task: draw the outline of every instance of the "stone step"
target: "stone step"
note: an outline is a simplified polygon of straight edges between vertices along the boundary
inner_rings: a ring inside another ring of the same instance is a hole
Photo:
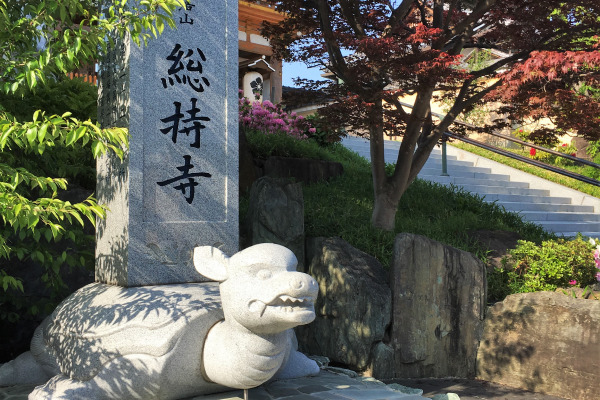
[[[466,185],[487,185],[502,186],[518,188],[529,188],[529,183],[525,182],[517,182],[509,181],[510,176],[506,175],[497,175],[500,177],[505,179],[476,178],[462,177],[429,176],[423,176],[419,175],[419,178],[433,182],[447,185],[449,184],[453,184],[457,186]]]
[[[447,165],[448,170],[465,167],[474,167],[472,162],[468,161],[460,161],[448,160]],[[423,167],[430,168],[439,168],[440,172],[442,169],[442,165],[441,160],[429,158]]]
[[[522,211],[518,213],[529,221],[558,221],[585,222],[600,222],[600,214],[589,213],[583,212],[557,212],[535,211]]]
[[[449,182],[457,183],[464,179],[473,179],[489,181],[493,182],[500,181],[507,182],[505,181],[510,181],[510,175],[500,174],[495,174],[482,172],[476,173],[468,173],[462,174],[455,173],[451,176],[442,176],[440,170],[430,174],[430,170],[421,171],[418,175],[419,178],[427,180],[447,179]]]
[[[588,232],[600,232],[600,222],[583,222],[561,221],[535,221],[535,223],[541,225],[545,229],[556,233],[573,232],[579,232],[583,231]]]
[[[487,194],[483,195],[485,201],[492,202],[499,201],[531,203],[561,204],[571,204],[571,199],[567,197],[550,197],[530,196],[526,195],[504,194]]]
[[[463,167],[452,169],[449,167],[447,172],[449,176],[458,176],[456,177],[465,176],[475,176],[475,174],[479,174],[480,178],[487,174],[491,174],[492,172],[491,168],[484,168],[469,166],[465,166],[467,167]],[[430,175],[441,175],[442,171],[441,167],[431,168],[429,166],[425,165],[419,174]]]
[[[457,184],[456,186],[463,188],[465,190],[475,194],[485,195],[492,194],[517,195],[532,196],[541,196],[539,197],[549,196],[549,190],[540,189],[520,188],[516,187],[500,186],[494,185],[496,186],[477,185],[473,185]]]
[[[568,204],[535,203],[526,203],[503,201],[497,201],[496,204],[504,207],[508,211],[516,212],[527,211],[552,212],[567,212],[590,213],[594,212],[594,206],[588,206]]]
[[[441,153],[432,153],[427,161],[434,160],[441,163],[442,158]],[[446,157],[448,162],[452,161],[457,160],[457,157],[454,155],[447,155],[447,157]]]
[[[417,178],[446,185],[454,185],[479,195],[486,201],[495,203],[509,211],[520,213],[523,219],[542,225],[547,230],[567,236],[573,236],[579,231],[583,231],[586,236],[600,237],[600,216],[595,213],[600,203],[589,196],[553,183],[449,146],[447,162],[447,171],[449,176],[442,176],[441,149],[435,148]],[[385,141],[385,157],[387,162],[395,162],[400,142]],[[369,159],[369,151],[368,142],[349,140],[344,144]]]

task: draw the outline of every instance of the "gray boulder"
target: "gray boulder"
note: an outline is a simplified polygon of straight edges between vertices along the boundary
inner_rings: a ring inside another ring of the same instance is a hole
[[[390,280],[393,296],[393,320],[391,332],[391,344],[395,352],[395,372],[397,377],[415,378],[424,377],[473,377],[479,341],[481,337],[486,303],[486,278],[484,264],[471,254],[418,235],[400,233],[395,240]]]
[[[254,182],[250,191],[249,207],[245,223],[245,234],[244,247],[262,243],[272,243],[281,245],[292,250],[298,260],[299,269],[303,268],[305,255],[304,244],[304,204],[301,184],[292,182],[288,179],[263,177]]]
[[[489,309],[485,321],[484,333],[477,357],[477,366],[478,378],[510,386],[575,400],[598,399],[600,391],[600,381],[597,376],[600,369],[600,302],[595,300],[576,299],[560,293],[548,292],[512,294],[502,302],[497,303]]]
[[[307,241],[307,272],[315,278],[319,285],[319,295],[315,306],[316,318],[312,324],[297,328],[299,348],[306,353],[323,355],[352,369],[382,376],[389,372],[392,365],[389,357],[393,356],[382,342],[387,328],[390,322],[391,302],[391,294],[387,281],[387,275],[380,263],[373,257],[354,248],[340,238],[312,238]]]

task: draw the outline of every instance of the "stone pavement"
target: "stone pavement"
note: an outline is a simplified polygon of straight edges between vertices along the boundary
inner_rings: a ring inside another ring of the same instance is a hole
[[[329,370],[322,370],[319,376],[277,381],[249,390],[249,400],[273,400],[277,399],[294,400],[314,400],[318,399],[333,400],[422,400],[427,398],[421,396],[422,390],[408,388],[397,384],[387,385],[372,378],[356,377],[352,378],[344,373],[335,373],[334,367]],[[29,385],[17,386],[0,388],[0,400],[25,400],[35,386]],[[238,390],[222,393],[195,397],[189,400],[240,400],[244,398],[243,391]],[[456,400],[459,396],[442,396],[436,395],[435,400]]]

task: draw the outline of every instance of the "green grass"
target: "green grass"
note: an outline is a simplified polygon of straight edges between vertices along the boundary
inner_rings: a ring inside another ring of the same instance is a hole
[[[514,168],[565,186],[577,190],[595,197],[600,197],[600,187],[589,184],[531,165],[500,155],[473,145],[462,143],[453,143],[452,146],[487,158]],[[576,173],[598,179],[599,170],[589,166],[565,165],[558,166]]]
[[[385,232],[372,228],[370,223],[373,204],[373,190],[369,161],[339,145],[331,147],[330,151],[334,159],[344,165],[344,174],[333,181],[304,186],[305,214],[305,230],[307,236],[339,236],[355,247],[374,256],[386,267],[390,265],[394,239],[398,233],[405,232],[423,235],[449,245],[474,253],[483,260],[488,250],[484,249],[467,236],[469,231],[482,229],[515,231],[521,234],[523,238],[536,242],[552,237],[540,227],[522,220],[517,214],[508,212],[497,205],[483,202],[482,198],[459,189],[444,186],[420,180],[416,180],[409,188],[400,201],[396,218],[396,228],[394,232]]]
[[[459,189],[418,180],[411,185],[400,201],[396,218],[396,228],[394,232],[385,232],[372,228],[370,223],[373,204],[373,190],[370,166],[368,161],[338,144],[322,148],[310,140],[300,141],[280,135],[267,136],[254,133],[247,136],[254,155],[265,158],[269,155],[291,154],[295,157],[305,156],[304,151],[311,158],[319,158],[341,162],[344,168],[343,175],[330,181],[304,186],[305,216],[305,232],[307,236],[341,237],[355,247],[374,256],[387,268],[390,264],[395,236],[402,232],[418,234],[473,253],[484,260],[488,249],[482,248],[467,235],[469,231],[484,229],[516,231],[525,239],[537,242],[553,237],[540,227],[522,220],[517,214],[508,212],[497,205],[483,202],[482,198]],[[242,218],[247,209],[247,199],[241,199],[240,206]]]

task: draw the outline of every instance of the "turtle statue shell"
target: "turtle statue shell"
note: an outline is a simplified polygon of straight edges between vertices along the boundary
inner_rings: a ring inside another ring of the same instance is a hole
[[[116,393],[115,398],[128,398],[134,388],[143,387],[147,392],[142,397],[171,398],[181,398],[187,395],[218,392],[225,389],[203,379],[201,362],[204,341],[209,330],[214,324],[223,319],[218,282],[126,288],[96,283],[88,285],[73,294],[57,307],[44,325],[38,346],[32,345],[32,352],[47,352],[50,359],[54,358],[62,376],[52,378],[59,381],[66,377],[80,381],[88,381],[92,379],[105,383],[115,390],[122,387],[123,393]],[[154,392],[166,388],[180,388],[181,393],[160,394]],[[46,386],[53,387],[52,379]],[[166,386],[161,381],[170,382]]]

